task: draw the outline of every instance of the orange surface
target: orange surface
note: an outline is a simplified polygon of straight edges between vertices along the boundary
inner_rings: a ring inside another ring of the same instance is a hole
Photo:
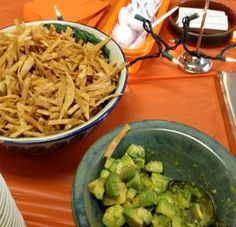
[[[79,21],[91,25],[89,26],[94,26],[98,23],[106,8],[110,5],[110,1],[92,0],[94,1],[82,0],[78,1],[76,0],[62,0],[58,1],[54,0],[55,1],[41,0],[32,0],[34,1],[27,2],[24,6],[24,15],[23,17],[24,21],[40,20],[47,19],[57,19],[54,10],[54,3],[62,14],[63,12],[63,20],[78,22]]]
[[[214,80],[217,70],[232,70],[236,71],[236,64],[230,63],[214,62],[214,66],[211,72],[205,75],[192,75],[184,73],[175,66],[164,59],[145,60],[139,72],[135,74],[130,74],[126,91],[120,102],[104,122],[97,127],[89,136],[82,141],[60,152],[41,156],[32,156],[6,152],[3,147],[0,147],[0,171],[5,179],[28,226],[50,226],[54,227],[67,226],[75,226],[72,214],[71,205],[71,187],[76,170],[79,163],[86,151],[92,144],[96,140],[113,128],[123,123],[140,120],[149,119],[163,119],[176,121],[187,124],[201,130],[214,138],[221,143],[227,148],[229,147],[225,126]],[[13,18],[23,18],[23,3],[28,0],[12,0],[6,1],[0,0],[0,28],[12,23]],[[161,35],[166,41],[172,38],[168,29],[167,23],[164,23]],[[213,54],[217,53],[220,49],[210,49],[208,53]],[[228,0],[229,3],[236,9],[236,4],[235,0]],[[176,56],[183,51],[180,47],[174,53]],[[230,55],[236,57],[235,49],[229,52]],[[232,151],[235,155],[236,151]]]

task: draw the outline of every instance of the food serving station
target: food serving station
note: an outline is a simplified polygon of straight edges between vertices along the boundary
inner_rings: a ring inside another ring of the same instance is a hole
[[[75,143],[57,151],[34,154],[9,150],[0,142],[0,172],[6,183],[27,226],[31,227],[50,226],[60,227],[65,226],[75,226],[71,202],[73,182],[78,167],[87,150],[100,138],[113,129],[132,122],[155,119],[178,122],[192,127],[204,133],[224,146],[233,158],[236,154],[235,139],[233,130],[235,126],[235,116],[229,116],[229,108],[226,100],[220,75],[224,72],[236,72],[236,62],[230,62],[215,60],[209,72],[193,74],[182,70],[179,65],[165,57],[143,59],[129,68],[126,87],[117,105],[89,134]],[[47,5],[47,1],[35,1],[33,5],[32,1],[22,0],[11,0],[0,2],[0,28],[2,29],[13,24],[13,19],[27,21],[53,19],[54,15],[53,4],[57,6],[64,18],[76,22],[80,22],[95,27],[109,36],[117,19],[118,9],[129,2],[109,0],[94,1],[93,7],[86,1],[81,3],[70,1],[63,5],[61,1],[54,1]],[[171,46],[176,35],[167,18],[156,27],[155,32],[167,43]],[[124,48],[123,50],[128,62],[143,55],[155,53],[157,46],[152,37],[148,37],[149,43],[145,44],[146,52],[139,48],[137,52]],[[236,43],[235,32],[231,35],[228,41],[213,47],[207,47],[207,44],[199,49],[209,56],[216,56],[226,45]],[[162,0],[161,16],[181,1],[174,0]],[[170,53],[175,60],[184,52],[184,45],[178,45],[176,49]],[[225,0],[224,4],[236,11],[236,2],[232,0]],[[236,52],[233,48],[227,51],[227,55],[232,59],[236,59]],[[194,49],[196,44],[186,43],[190,49]],[[77,16],[84,9],[83,15],[87,11],[89,16]],[[70,8],[83,7],[83,3],[85,7],[70,11]]]

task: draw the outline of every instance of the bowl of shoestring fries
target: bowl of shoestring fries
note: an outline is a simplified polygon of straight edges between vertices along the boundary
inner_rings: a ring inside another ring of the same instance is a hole
[[[124,92],[127,79],[127,72],[126,59],[119,45],[105,34],[95,28],[72,22],[48,20],[23,23],[16,21],[15,25],[0,30],[0,143],[7,146],[8,150],[40,153],[50,150],[57,150],[79,140],[89,133],[92,129],[106,117],[117,104]]]

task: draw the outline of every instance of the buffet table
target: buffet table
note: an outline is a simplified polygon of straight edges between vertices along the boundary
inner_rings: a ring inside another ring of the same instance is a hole
[[[23,216],[27,226],[75,226],[72,213],[71,204],[71,190],[74,176],[80,161],[88,148],[99,138],[115,127],[125,123],[142,120],[151,119],[159,119],[180,122],[196,128],[211,136],[229,150],[229,145],[221,102],[219,100],[219,95],[216,86],[216,76],[217,72],[222,70],[229,71],[236,71],[236,63],[229,63],[215,62],[210,73],[206,74],[193,75],[185,73],[180,70],[173,64],[162,58],[160,59],[144,60],[141,68],[137,73],[129,75],[127,87],[125,92],[119,103],[108,117],[83,140],[59,152],[37,156],[17,153],[10,153],[0,146],[0,171],[5,179],[20,210]],[[23,18],[22,10],[24,4],[27,0],[0,1],[0,28],[9,25],[14,18]],[[172,37],[168,23],[164,22],[160,35],[168,42]],[[220,48],[203,49],[212,55],[218,53]],[[236,0],[227,0],[226,2],[236,10]],[[174,53],[177,57],[183,50],[179,47]],[[229,52],[232,57],[236,57],[236,51],[234,49]],[[236,151],[230,151],[236,155]],[[116,1],[111,1],[112,4]]]

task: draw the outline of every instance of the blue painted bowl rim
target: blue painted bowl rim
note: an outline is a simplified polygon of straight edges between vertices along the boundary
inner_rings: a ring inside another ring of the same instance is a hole
[[[87,122],[70,130],[53,135],[36,138],[29,138],[25,137],[15,138],[11,138],[4,136],[0,136],[0,143],[12,145],[27,145],[42,144],[51,142],[55,142],[60,140],[69,138],[77,135],[93,127],[104,119],[105,119],[108,114],[112,111],[119,101],[122,95],[121,95],[111,99],[102,110]],[[53,23],[69,25],[75,27],[93,30],[99,33],[103,39],[104,38],[109,36],[98,29],[91,26],[80,23],[70,22],[71,21],[48,20],[37,20],[39,21],[27,22],[24,24],[28,25],[32,24]],[[124,80],[122,84],[119,84],[122,82],[120,78],[118,81],[116,91],[120,88],[120,93],[122,94],[124,91],[127,83],[128,73],[128,67],[126,66],[122,71],[124,74]],[[121,54],[124,62],[126,62],[126,57],[122,49],[115,40],[111,39],[115,47]],[[15,28],[15,24],[1,29],[2,31]],[[108,108],[109,104],[111,106]]]
[[[194,140],[195,141],[208,149],[213,155],[217,157],[225,168],[231,172],[236,173],[236,159],[226,148],[214,139],[209,136],[203,132],[199,130],[188,125],[172,121],[160,120],[146,120],[142,121],[137,121],[129,123],[131,127],[131,131],[138,130],[146,130],[150,129],[155,130],[167,131],[183,135]],[[73,214],[74,219],[76,226],[80,226],[82,227],[81,223],[87,223],[87,217],[80,217],[80,210],[78,206],[79,202],[82,204],[83,200],[78,199],[83,197],[83,191],[85,180],[83,173],[88,172],[86,171],[89,167],[87,163],[91,164],[94,157],[94,151],[100,148],[105,144],[109,144],[114,137],[120,130],[124,126],[122,125],[112,130],[103,136],[92,144],[85,154],[80,162],[75,175],[73,182],[71,196],[71,203]],[[236,174],[232,175],[236,183]],[[104,153],[105,149],[100,152]]]

